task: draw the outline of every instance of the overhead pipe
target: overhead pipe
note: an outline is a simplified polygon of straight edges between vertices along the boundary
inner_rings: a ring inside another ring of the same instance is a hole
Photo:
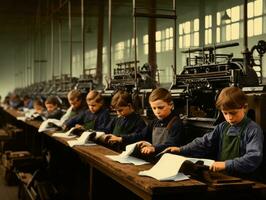
[[[69,0],[68,3],[68,21],[69,37],[69,59],[70,75],[70,80],[72,77],[72,18],[71,14],[72,16],[71,7],[71,1]]]
[[[248,28],[247,21],[247,17],[248,7],[247,9],[248,0],[244,0],[244,8],[243,25],[243,30],[244,28],[243,33],[244,33],[243,37],[244,41],[243,42],[244,48],[242,53],[244,58],[243,57],[244,65],[243,70],[243,74],[246,75],[247,68],[249,63],[249,53],[248,46],[247,29]]]
[[[108,50],[109,55],[108,62],[109,60],[108,65],[108,80],[112,79],[111,78],[111,69],[112,61],[111,56],[112,40],[112,0],[109,0],[108,16],[108,26],[109,32],[108,30],[109,34],[109,49],[108,47],[109,52]]]
[[[82,62],[83,76],[85,77],[86,72],[85,67],[85,44],[84,40],[85,36],[84,25],[84,0],[81,0],[81,41],[82,57]]]

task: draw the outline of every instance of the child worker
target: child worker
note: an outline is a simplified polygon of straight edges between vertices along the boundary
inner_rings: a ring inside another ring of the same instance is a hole
[[[65,122],[64,126],[68,129],[75,127],[86,130],[105,131],[106,127],[110,120],[110,116],[109,111],[104,105],[104,100],[101,94],[95,90],[91,90],[87,95],[86,100],[88,107],[89,108],[85,110],[76,116]]]
[[[61,104],[59,100],[56,96],[49,96],[45,101],[45,105],[47,112],[46,110],[45,117],[47,119],[60,119],[64,113],[63,112],[60,107],[61,105]]]
[[[144,121],[141,117],[141,116],[136,113],[134,109],[132,97],[127,91],[118,90],[112,98],[111,102],[111,106],[116,112],[117,116],[113,118],[110,122],[107,127],[107,133],[111,133],[114,135],[118,136],[127,135],[135,132],[139,132],[146,127],[146,125]]]
[[[217,125],[214,130],[194,140],[186,145],[179,147],[169,147],[164,151],[167,152],[177,153],[185,156],[214,158],[216,161],[209,169],[216,172],[221,171],[226,171],[228,174],[240,176],[249,174],[252,175],[258,169],[263,157],[263,142],[264,138],[263,133],[258,124],[257,124],[246,116],[245,111],[247,107],[247,97],[241,89],[237,87],[226,87],[220,93],[216,102],[216,106],[223,114],[225,121]]]
[[[62,123],[62,129],[65,130],[68,128],[65,125],[65,123],[86,110],[87,109],[87,105],[85,101],[85,97],[83,97],[83,95],[80,90],[74,89],[70,91],[69,91],[67,96],[70,106],[66,112],[61,118],[60,120]]]
[[[177,113],[175,112],[171,94],[167,89],[161,88],[157,88],[152,91],[149,97],[149,102],[154,114],[156,117],[156,119],[152,120],[142,131],[127,135],[118,136],[112,135],[108,142],[112,143],[121,142],[128,144],[139,142],[139,146],[140,152],[143,156],[152,156],[162,151],[167,147],[174,145],[181,145],[181,141],[182,125],[181,121]]]

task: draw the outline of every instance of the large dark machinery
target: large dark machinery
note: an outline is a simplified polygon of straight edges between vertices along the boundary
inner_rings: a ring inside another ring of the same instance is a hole
[[[255,91],[258,92],[263,92],[264,87],[260,86],[261,78],[262,58],[266,48],[266,41],[259,41],[247,55],[247,58],[234,58],[232,53],[228,54],[217,53],[218,49],[233,47],[238,45],[238,43],[233,43],[203,47],[201,48],[190,49],[182,52],[187,54],[186,63],[181,73],[175,77],[174,83],[172,84],[171,89],[173,95],[178,103],[177,107],[182,107],[181,111],[184,115],[184,121],[188,126],[189,132],[188,137],[191,139],[198,135],[194,134],[202,134],[208,129],[212,129],[214,125],[222,120],[222,117],[215,107],[215,101],[220,91],[225,87],[234,85],[243,88],[244,91],[249,92]],[[253,55],[256,49],[258,56],[257,58]],[[202,133],[199,132],[200,129],[195,130],[194,127],[204,130]],[[255,65],[257,70],[255,72]],[[247,64],[245,67],[245,61]]]

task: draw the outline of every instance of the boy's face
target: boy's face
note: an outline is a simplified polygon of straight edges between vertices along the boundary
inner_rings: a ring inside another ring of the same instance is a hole
[[[79,108],[81,104],[81,100],[80,100],[76,98],[72,99],[69,99],[69,103],[72,107],[73,106],[74,109],[78,109]]]
[[[87,99],[87,102],[89,109],[92,113],[95,113],[99,111],[102,106],[102,104],[101,103],[97,103],[97,102],[93,100],[89,101]]]
[[[48,112],[52,112],[57,109],[57,105],[52,104],[48,103],[45,103],[45,106]]]
[[[222,111],[224,117],[226,121],[232,125],[238,124],[243,119],[245,115],[245,108],[239,108],[241,109],[237,109],[221,110],[221,113]]]
[[[39,114],[43,111],[43,107],[39,105],[35,104],[34,107],[35,112],[39,113]]]
[[[173,105],[166,102],[162,100],[155,100],[157,101],[150,102],[150,105],[152,109],[155,116],[159,119],[163,119],[165,118],[170,114],[173,107]]]
[[[122,106],[118,107],[115,109],[114,109],[116,112],[118,116],[123,116],[124,117],[130,114],[131,112],[132,114],[132,109],[130,105],[126,106]]]

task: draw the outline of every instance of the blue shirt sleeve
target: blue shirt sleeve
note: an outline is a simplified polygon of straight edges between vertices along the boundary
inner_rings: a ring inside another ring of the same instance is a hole
[[[251,121],[247,127],[244,133],[244,137],[241,138],[241,146],[240,152],[241,150],[241,156],[237,158],[230,160],[226,160],[225,162],[226,166],[226,170],[230,173],[236,172],[245,173],[249,173],[254,171],[258,168],[262,161],[263,157],[263,146],[264,136],[262,130],[255,122]]]

